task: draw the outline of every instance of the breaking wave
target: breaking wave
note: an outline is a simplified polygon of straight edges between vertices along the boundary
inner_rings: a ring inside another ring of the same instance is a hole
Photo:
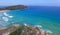
[[[33,25],[36,27],[42,28],[42,26],[40,25]]]
[[[1,12],[0,15],[0,29],[3,29],[11,23],[8,22],[12,20],[9,20],[13,18],[14,17],[9,15],[9,14],[6,13],[8,12]]]
[[[35,25],[33,26],[37,27],[44,32],[50,33],[54,33],[50,30],[44,29],[43,30],[41,25],[40,25]]]

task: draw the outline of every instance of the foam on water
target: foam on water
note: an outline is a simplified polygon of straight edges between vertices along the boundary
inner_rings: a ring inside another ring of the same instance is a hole
[[[42,26],[40,25],[33,25],[36,27],[42,28]]]
[[[11,16],[5,12],[3,14],[8,17],[11,18],[13,18],[13,16]]]
[[[9,16],[6,12],[2,13],[6,16]]]
[[[54,33],[52,31],[48,30],[45,32],[50,33]]]
[[[29,26],[25,23],[24,24],[25,26]]]
[[[50,30],[44,29],[41,29],[41,30],[46,32],[49,33],[54,33]]]
[[[42,29],[42,26],[40,25],[34,25],[34,26],[39,28],[42,32],[53,33],[52,31],[46,29]]]
[[[7,22],[10,20],[8,19],[11,18],[13,18],[13,16],[9,16],[9,14],[7,14],[7,12],[2,13],[5,14],[3,15],[7,17],[2,17],[3,20]],[[8,18],[8,17],[9,17],[9,18]]]
[[[9,20],[8,17],[2,17],[2,19],[6,22],[10,21]]]
[[[8,16],[9,18],[13,18],[13,16]]]
[[[12,21],[10,19],[14,17],[12,15],[11,17],[8,13],[7,15],[7,12],[0,12],[0,30],[3,29],[4,29],[9,25],[11,24],[8,22]]]

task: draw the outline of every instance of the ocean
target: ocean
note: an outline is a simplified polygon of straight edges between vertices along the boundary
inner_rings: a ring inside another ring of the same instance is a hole
[[[41,25],[42,27],[42,29],[47,30],[51,30],[53,33],[50,35],[60,35],[60,7],[48,6],[27,6],[29,7],[25,10],[13,10],[6,13],[10,15],[14,17],[10,19],[9,17],[9,22],[6,22],[10,24],[4,24],[7,26],[11,25],[15,23],[18,24],[22,24],[27,23],[29,25],[34,25],[32,26],[37,25]]]

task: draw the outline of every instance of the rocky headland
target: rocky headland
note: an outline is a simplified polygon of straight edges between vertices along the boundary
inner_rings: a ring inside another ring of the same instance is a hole
[[[43,30],[38,27],[34,26],[30,26],[26,24],[23,25],[15,24],[10,27],[6,29],[2,30],[0,30],[0,34],[3,35],[50,35],[51,33],[52,32],[48,32]]]
[[[26,24],[22,25],[24,26],[17,27],[19,28],[15,31],[10,33],[9,35],[49,35],[53,32],[49,32],[45,31],[38,27],[34,26],[30,26]],[[12,31],[13,31],[13,30],[12,29]]]
[[[21,5],[16,5],[12,6],[8,6],[3,8],[0,8],[0,12],[2,10],[23,10],[27,8],[27,6]]]

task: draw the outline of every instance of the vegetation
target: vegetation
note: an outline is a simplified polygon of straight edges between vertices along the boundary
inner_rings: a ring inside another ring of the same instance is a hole
[[[23,5],[17,5],[15,6],[9,6],[4,8],[0,8],[0,10],[16,10],[20,9],[21,10],[28,8],[27,7]]]
[[[50,33],[46,31],[44,31],[40,29],[37,27],[35,27],[26,25],[24,26],[20,26],[20,28],[10,34],[11,35],[50,35]]]
[[[10,35],[20,35],[22,31],[24,28],[23,26],[21,27],[17,30],[14,32],[10,33]]]

